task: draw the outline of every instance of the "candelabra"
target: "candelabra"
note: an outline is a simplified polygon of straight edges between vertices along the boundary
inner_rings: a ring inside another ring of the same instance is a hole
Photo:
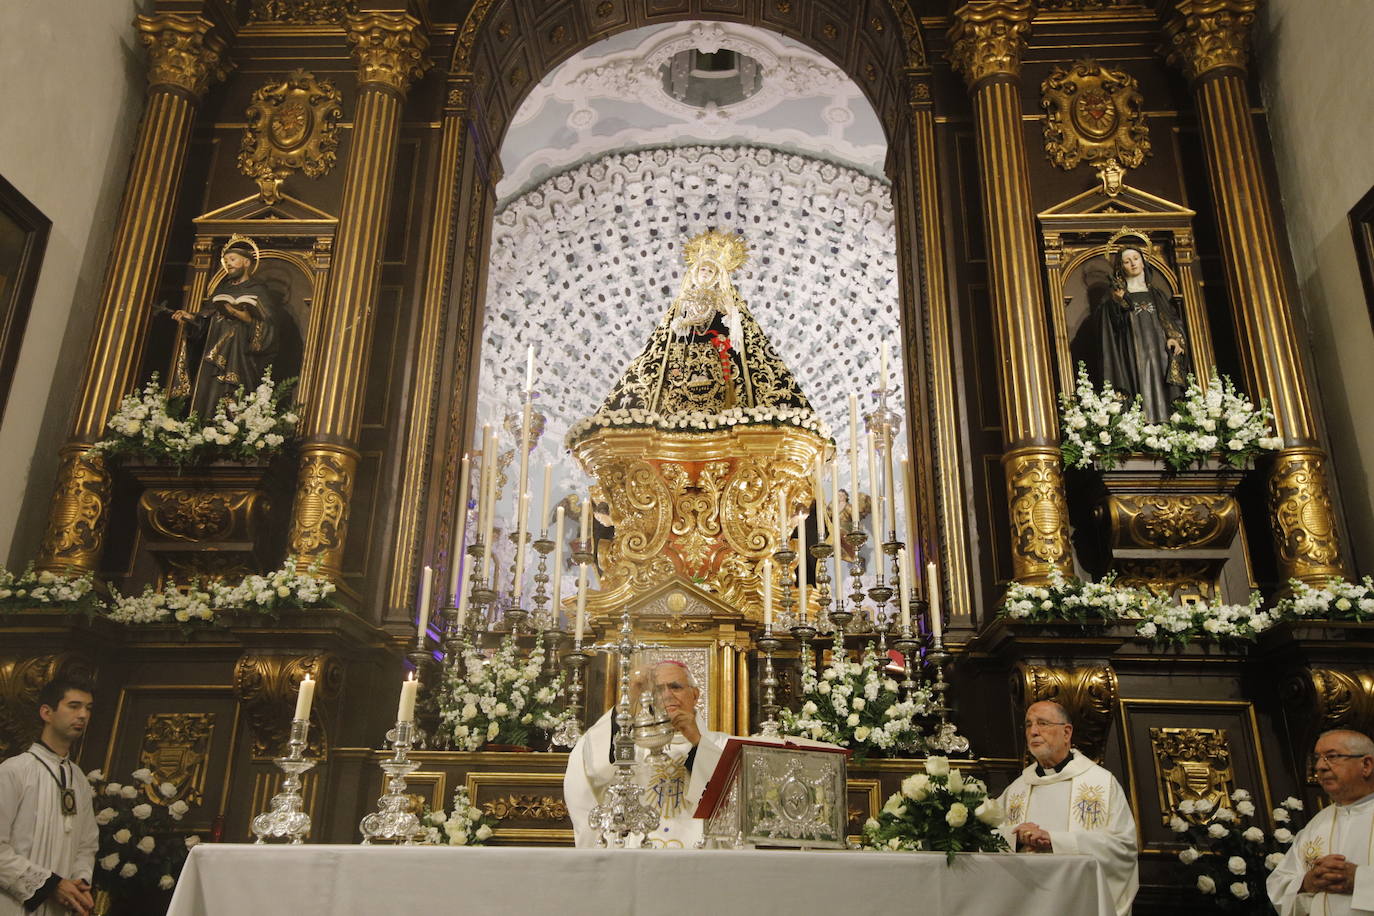
[[[531,545],[539,558],[534,577],[535,588],[532,599],[536,629],[557,629],[558,608],[547,607],[552,597],[548,589],[551,578],[548,568],[548,557],[556,545],[545,530]],[[547,626],[542,625],[544,621],[548,621]]]
[[[556,745],[571,748],[583,734],[582,713],[583,672],[591,657],[591,653],[585,652],[579,640],[571,652],[566,653],[563,658],[563,662],[572,672],[567,691],[567,710],[572,714],[561,721],[550,739]]]
[[[269,810],[254,817],[250,826],[258,844],[264,843],[268,837],[278,839],[289,836],[291,844],[301,844],[311,828],[311,819],[303,808],[301,775],[315,766],[317,761],[303,756],[307,743],[309,719],[293,719],[289,734],[287,755],[275,759],[275,764],[285,775],[281,790],[271,798]]]
[[[764,674],[761,682],[763,689],[762,710],[766,716],[761,724],[759,736],[776,739],[780,736],[777,715],[780,708],[776,701],[776,689],[779,683],[775,673],[774,662],[774,654],[783,642],[774,636],[772,627],[770,622],[765,628],[763,635],[755,640],[764,657]]]
[[[894,596],[894,589],[884,578],[882,561],[875,552],[875,576],[874,585],[867,590],[868,597],[874,602],[873,618],[874,628],[878,635],[879,654],[887,654],[887,635],[893,623],[887,609],[887,604]],[[888,540],[881,545],[882,552],[893,558],[893,574],[890,581],[895,585],[899,580],[896,559],[898,550],[904,545],[896,539],[895,532],[891,532]]]
[[[842,541],[856,557],[851,565],[852,591],[849,596],[854,610],[860,609],[865,596],[862,584],[864,564],[858,552],[867,541],[867,535],[857,526],[842,534]],[[834,609],[830,613],[830,618],[834,627],[834,654],[837,660],[844,660],[846,656],[845,639],[847,626],[855,615],[855,611],[847,609],[837,593]],[[837,590],[840,583],[836,583]]]
[[[593,648],[617,654],[619,670],[619,697],[616,716],[617,730],[613,743],[616,775],[606,790],[604,800],[593,808],[589,816],[589,825],[597,835],[597,846],[623,848],[631,838],[641,840],[655,830],[660,822],[660,812],[643,802],[643,788],[634,782],[634,773],[636,761],[629,694],[631,658],[634,652],[658,646],[634,642],[629,610],[627,606],[622,613],[618,642],[597,645]]]
[[[932,637],[930,650],[927,656],[935,671],[935,681],[932,691],[935,702],[935,709],[939,722],[935,733],[928,742],[932,748],[948,753],[966,753],[971,749],[968,739],[958,733],[957,728],[949,719],[950,708],[946,703],[947,684],[944,671],[945,666],[952,660],[952,656],[945,650],[942,633],[935,633]]]
[[[378,765],[388,778],[384,794],[379,798],[377,810],[365,816],[360,823],[362,838],[361,845],[371,845],[373,840],[397,840],[406,845],[412,845],[422,829],[419,819],[411,810],[412,800],[406,793],[406,776],[419,767],[420,763],[410,760],[408,755],[414,740],[414,724],[409,721],[399,721],[386,737],[392,742],[393,756]]]

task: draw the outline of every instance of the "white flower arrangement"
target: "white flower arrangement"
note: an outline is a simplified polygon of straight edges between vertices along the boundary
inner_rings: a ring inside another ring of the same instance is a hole
[[[298,570],[294,557],[287,557],[282,566],[266,576],[251,575],[234,584],[221,581],[184,588],[169,584],[159,591],[148,586],[140,596],[124,596],[112,588],[113,606],[108,615],[110,620],[125,624],[148,624],[174,622],[185,625],[213,623],[221,612],[236,610],[273,614],[282,609],[329,606],[328,597],[337,589],[333,582],[319,575],[319,563],[314,563],[304,572]]]
[[[1004,814],[998,801],[989,797],[986,786],[981,780],[965,777],[960,770],[951,767],[947,758],[932,756],[925,761],[925,773],[916,773],[903,780],[900,791],[889,797],[877,817],[868,819],[863,828],[863,843],[866,848],[888,851],[944,851],[947,855],[947,863],[952,863],[956,853],[963,851],[997,852],[1007,849],[1005,840],[996,829],[1004,820]]]
[[[622,428],[653,428],[669,431],[705,432],[741,426],[763,425],[773,427],[787,425],[807,430],[826,438],[831,436],[829,426],[813,410],[782,406],[766,407],[730,408],[719,411],[692,411],[666,415],[638,408],[602,410],[573,424],[564,441],[569,448],[599,429]]]
[[[182,420],[174,416],[179,405],[169,400],[155,372],[141,392],[126,395],[106,424],[111,435],[94,444],[91,452],[112,457],[127,455],[145,456],[182,465],[221,459],[247,461],[277,453],[294,434],[300,418],[281,404],[295,383],[294,379],[276,385],[268,367],[258,385],[250,391],[240,386],[233,396],[220,401],[212,418],[205,420],[192,413]]]
[[[1257,811],[1250,793],[1243,788],[1230,792],[1230,805],[1217,805],[1211,800],[1186,799],[1178,803],[1170,819],[1170,827],[1180,841],[1187,844],[1178,854],[1179,861],[1189,869],[1193,885],[1214,907],[1223,911],[1252,912],[1256,909],[1249,901],[1267,902],[1265,883],[1269,872],[1276,868],[1294,837],[1292,830],[1281,827],[1268,836],[1261,827],[1248,823]],[[1293,813],[1303,810],[1302,802],[1290,796],[1272,814],[1277,823],[1289,823]]]
[[[571,712],[559,708],[559,699],[563,689],[563,674],[544,677],[545,651],[539,638],[529,653],[521,657],[515,637],[507,635],[489,659],[469,643],[464,646],[461,671],[452,666],[446,671],[439,695],[440,723],[437,736],[447,747],[473,752],[488,743],[530,746],[541,731],[545,738],[571,716]]]
[[[86,777],[92,787],[99,841],[93,884],[117,899],[142,900],[150,889],[166,891],[174,887],[191,848],[201,841],[197,835],[183,833],[178,825],[190,811],[190,804],[176,797],[179,791],[172,783],[158,783],[152,771],[145,767],[133,771],[128,785],[109,781],[100,770],[92,770]]]
[[[25,608],[37,605],[63,605],[67,610],[93,612],[100,604],[98,595],[93,591],[94,585],[92,577],[88,574],[77,576],[66,576],[47,571],[35,572],[30,565],[21,575],[0,566],[0,614],[8,609]]]
[[[455,847],[484,845],[493,834],[498,818],[483,812],[472,804],[465,786],[459,786],[454,793],[451,814],[443,810],[427,811],[421,821],[424,827],[423,844]]]
[[[1113,467],[1133,452],[1159,458],[1175,470],[1182,470],[1213,455],[1232,467],[1247,467],[1261,451],[1280,449],[1283,441],[1272,434],[1272,413],[1262,401],[1259,409],[1226,378],[1214,372],[1205,388],[1191,375],[1187,389],[1164,424],[1146,423],[1139,397],[1130,403],[1105,380],[1099,390],[1088,376],[1085,364],[1080,363],[1074,395],[1060,394],[1061,450],[1066,468]]]
[[[1374,619],[1374,580],[1367,576],[1358,583],[1333,578],[1322,588],[1313,587],[1295,579],[1290,580],[1291,595],[1279,601],[1274,611],[1281,619],[1300,620],[1349,620],[1360,622]]]
[[[1272,611],[1261,610],[1261,595],[1254,591],[1247,605],[1212,604],[1202,601],[1185,605],[1161,603],[1154,612],[1144,616],[1137,624],[1137,635],[1161,645],[1172,644],[1182,645],[1194,640],[1210,640],[1235,643],[1253,642],[1277,621]]]
[[[916,717],[931,715],[931,690],[923,685],[915,690],[910,701],[903,697],[898,682],[883,671],[887,656],[879,656],[875,645],[870,641],[857,662],[835,658],[819,675],[812,667],[802,673],[800,711],[785,709],[780,713],[780,729],[783,734],[800,736],[853,748],[857,760],[872,752],[912,752],[924,747]]]

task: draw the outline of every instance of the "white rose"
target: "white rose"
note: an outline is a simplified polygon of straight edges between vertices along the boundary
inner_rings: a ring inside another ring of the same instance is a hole
[[[1242,836],[1246,840],[1253,843],[1259,843],[1263,842],[1264,836],[1263,832],[1256,826],[1252,826],[1243,832]]]
[[[1274,831],[1274,839],[1281,844],[1287,844],[1293,841],[1294,835],[1289,829],[1280,827]]]
[[[1238,899],[1243,900],[1249,898],[1250,892],[1246,883],[1242,882],[1234,882],[1229,887],[1231,894]]]
[[[847,717],[846,722],[847,726],[854,727],[859,724],[860,718],[857,713],[852,713]]]
[[[133,786],[127,785],[121,788],[119,793],[121,797],[127,800],[131,800],[137,797],[138,793],[137,789]]]
[[[827,681],[821,681],[817,687],[818,692],[824,695],[831,693],[831,684]]]
[[[133,807],[130,812],[134,817],[140,820],[144,820],[151,816],[152,812],[152,806],[145,803]]]
[[[960,793],[963,789],[964,784],[962,774],[958,769],[951,769],[948,777],[947,784],[949,791],[956,793]]]
[[[904,779],[901,785],[902,794],[914,801],[922,801],[929,795],[930,787],[930,777],[924,774],[914,774]]]
[[[169,782],[163,782],[159,787],[159,791],[162,796],[169,799],[175,797],[179,791],[176,786]]]
[[[1217,823],[1213,823],[1208,827],[1207,832],[1209,836],[1215,839],[1219,839],[1226,836],[1229,831],[1224,825]]]
[[[872,731],[871,727],[864,726],[855,727],[854,737],[856,741],[862,742],[867,740]]]
[[[990,827],[997,827],[1004,821],[1004,813],[999,802],[993,799],[987,799],[974,810],[975,817],[981,822]]]
[[[1186,865],[1190,865],[1197,861],[1200,856],[1199,851],[1192,846],[1180,851],[1178,855],[1181,862]]]
[[[1218,809],[1215,813],[1214,818],[1218,821],[1229,823],[1235,821],[1235,814],[1231,809],[1223,807]]]
[[[1237,813],[1243,816],[1248,817],[1253,816],[1256,810],[1254,804],[1247,800],[1237,801],[1236,808]]]
[[[128,843],[132,836],[131,831],[126,828],[122,828],[114,833],[112,837],[115,843],[123,845],[122,844]]]
[[[132,878],[138,871],[138,866],[131,862],[128,862],[123,865],[119,872],[120,876],[124,878]]]
[[[172,875],[166,874],[159,879],[158,885],[160,889],[165,890],[171,889],[175,886],[176,880]]]
[[[1206,875],[1199,875],[1197,879],[1197,886],[1198,890],[1205,894],[1211,894],[1215,892],[1216,886],[1214,880],[1210,877]]]
[[[1187,831],[1188,827],[1187,823],[1182,818],[1174,815],[1170,820],[1169,825],[1170,829],[1176,833],[1183,833]]]
[[[102,770],[98,769],[92,769],[87,775],[88,782],[94,783],[103,781],[105,777]]]
[[[948,825],[954,828],[962,827],[967,821],[968,815],[968,808],[962,803],[957,802],[952,804],[949,810],[946,814],[945,819]]]
[[[136,848],[141,852],[145,854],[151,853],[155,847],[155,842],[152,836],[145,836],[136,844]]]
[[[1238,802],[1249,800],[1251,796],[1247,789],[1237,789],[1231,793],[1232,799]]]
[[[202,841],[198,835],[190,835],[185,838],[184,842],[187,849],[190,849],[198,845]]]
[[[449,835],[448,843],[452,846],[459,846],[466,845],[467,841],[466,833],[462,831],[458,831]]]
[[[476,839],[484,841],[490,838],[494,834],[490,826],[484,824],[479,826],[475,832]]]
[[[179,820],[189,811],[189,805],[183,800],[179,799],[171,804],[168,808],[169,812],[174,819]]]
[[[108,825],[116,816],[115,809],[107,807],[98,812],[95,817],[98,825],[103,826]]]
[[[931,776],[944,776],[949,774],[949,763],[948,758],[940,756],[930,756],[925,763],[925,771]]]
[[[1227,862],[1227,868],[1232,874],[1239,875],[1245,874],[1246,870],[1246,863],[1243,857],[1237,856],[1231,856]]]
[[[1272,871],[1281,863],[1284,857],[1284,853],[1276,852],[1267,855],[1264,861],[1266,869]]]
[[[1279,823],[1287,823],[1290,819],[1290,815],[1287,809],[1281,807],[1275,809],[1272,813],[1275,821]]]
[[[1190,799],[1191,800],[1184,800],[1178,804],[1177,809],[1180,814],[1188,815],[1194,813],[1195,807],[1194,801]]]
[[[120,859],[118,853],[111,853],[106,856],[101,858],[99,862],[101,868],[108,871],[114,869],[119,863]]]
[[[153,775],[151,770],[147,768],[138,768],[131,774],[135,780],[145,784],[151,783],[153,779]]]
[[[1303,810],[1303,802],[1296,798],[1291,796],[1284,800],[1283,805],[1284,807],[1294,811]]]

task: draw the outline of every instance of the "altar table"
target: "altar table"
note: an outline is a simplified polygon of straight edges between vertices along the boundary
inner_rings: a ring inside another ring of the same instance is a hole
[[[1096,861],[1084,855],[960,854],[948,868],[943,854],[840,851],[604,850],[528,847],[369,847],[338,845],[271,846],[207,844],[194,847],[175,892],[168,916],[334,916],[439,913],[564,914],[568,916],[644,916],[806,914],[893,913],[1040,916],[1113,916],[1115,910]]]

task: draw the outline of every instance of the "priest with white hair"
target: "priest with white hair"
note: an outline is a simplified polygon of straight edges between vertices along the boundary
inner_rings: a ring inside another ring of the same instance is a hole
[[[701,692],[686,664],[675,660],[659,660],[647,671],[637,671],[631,682],[631,709],[637,708],[646,689],[650,689],[655,709],[665,714],[675,730],[671,740],[663,750],[667,759],[651,760],[646,748],[636,747],[635,782],[644,789],[642,800],[660,813],[660,825],[641,845],[674,848],[692,848],[702,837],[703,824],[692,816],[729,736],[706,729],[698,708]],[[575,831],[576,847],[597,847],[599,839],[588,823],[591,810],[604,799],[606,790],[616,777],[613,743],[617,728],[613,707],[583,734],[570,753],[564,781],[564,796]]]
[[[1136,828],[1129,801],[1115,776],[1072,747],[1073,727],[1066,709],[1055,701],[1039,701],[1027,708],[1024,723],[1028,750],[1035,760],[1012,784],[1000,799],[1007,816],[1001,829],[1011,848],[1019,853],[1087,854],[1098,860],[1119,916],[1129,915],[1139,884]]]
[[[1374,741],[1359,731],[1341,729],[1324,732],[1317,740],[1311,760],[1313,773],[1332,803],[1317,813],[1297,835],[1266,883],[1269,897],[1281,916],[1374,914]]]

